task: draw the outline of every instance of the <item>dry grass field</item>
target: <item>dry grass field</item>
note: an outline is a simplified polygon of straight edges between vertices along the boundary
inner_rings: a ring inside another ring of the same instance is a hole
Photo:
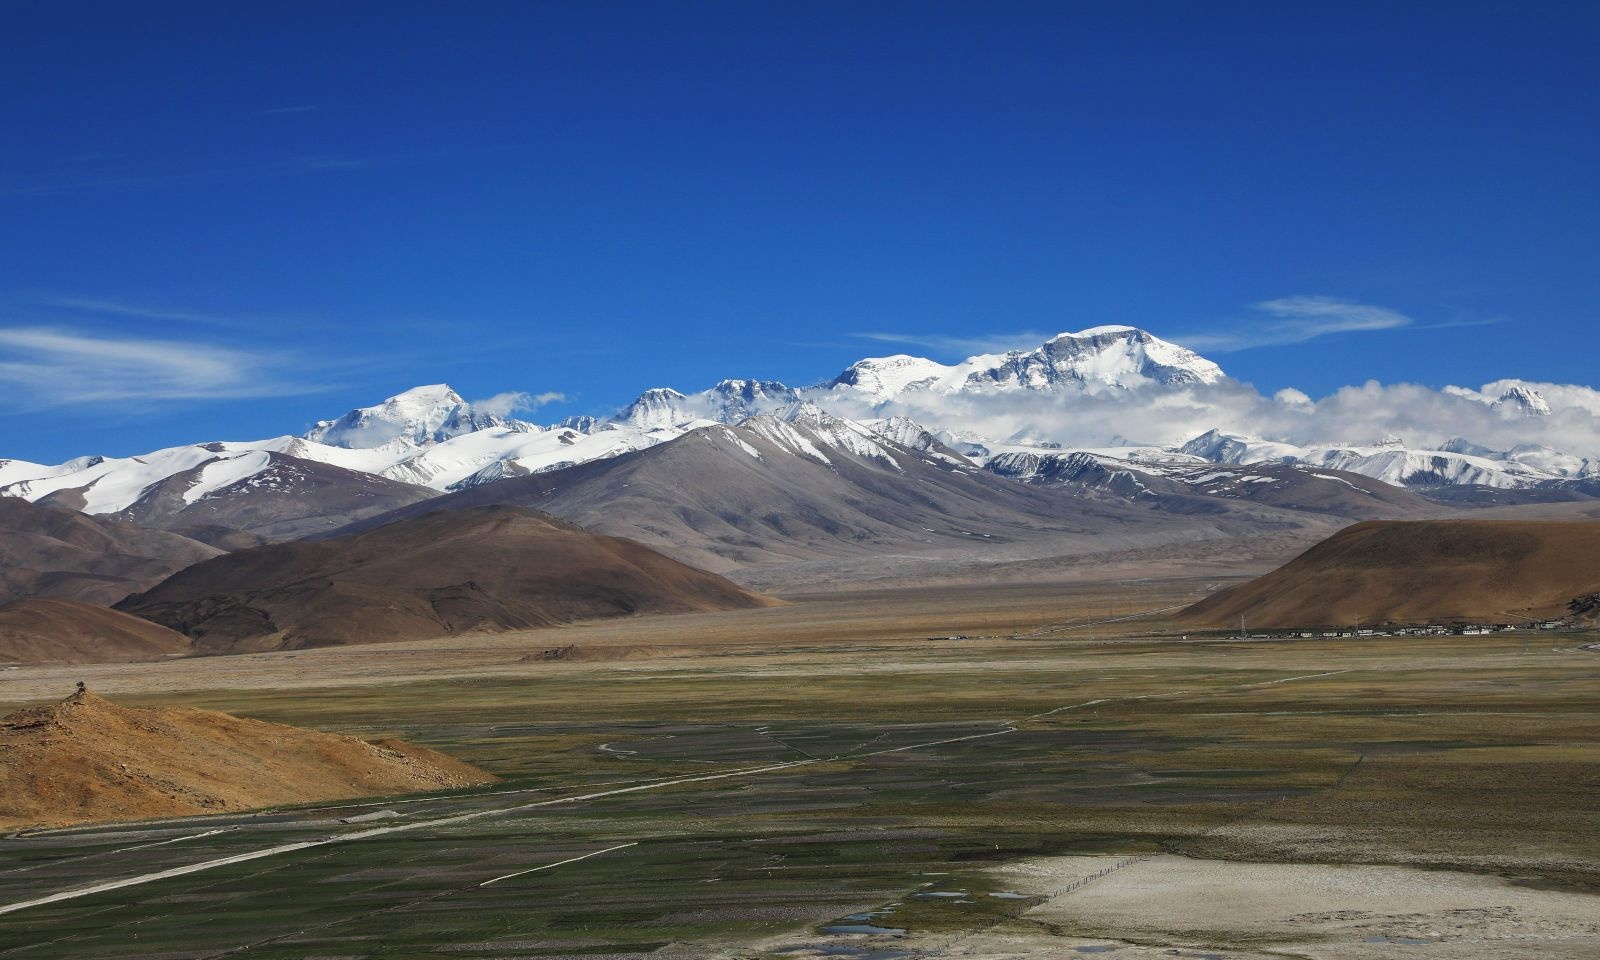
[[[0,957],[909,957],[1120,956],[1483,957],[1600,955],[1600,657],[1581,634],[1244,642],[1185,634],[1161,617],[1225,581],[1183,580],[968,587],[826,595],[771,609],[629,620],[490,636],[157,663],[0,671],[0,700],[9,706],[60,698],[77,678],[118,702],[197,706],[364,737],[397,736],[447,752],[503,778],[481,790],[158,823],[25,833],[0,841]],[[1206,924],[1176,907],[1197,884],[1222,896]],[[1372,890],[1415,889],[1392,903],[1397,921],[1375,907]],[[1260,891],[1298,890],[1277,909]],[[1255,913],[1225,906],[1255,896]]]

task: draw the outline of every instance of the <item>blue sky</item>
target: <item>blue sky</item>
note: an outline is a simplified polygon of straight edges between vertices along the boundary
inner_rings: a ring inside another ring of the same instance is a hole
[[[1085,4],[711,3],[223,4],[11,2],[0,18],[0,455],[52,461],[83,453],[127,454],[177,442],[283,434],[418,383],[448,381],[471,398],[515,390],[566,395],[531,417],[609,411],[649,385],[698,388],[727,375],[815,382],[858,357],[903,351],[942,358],[1103,323],[1130,323],[1203,348],[1231,373],[1268,391],[1292,385],[1316,395],[1364,379],[1476,384],[1504,376],[1595,384],[1591,338],[1600,283],[1597,90],[1600,4],[1089,3]]]

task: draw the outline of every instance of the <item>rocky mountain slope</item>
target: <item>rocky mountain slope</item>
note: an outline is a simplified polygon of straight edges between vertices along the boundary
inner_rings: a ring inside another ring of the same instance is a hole
[[[144,489],[137,500],[111,516],[149,527],[185,533],[204,540],[210,530],[243,532],[267,541],[287,540],[329,530],[435,496],[435,492],[426,487],[277,452],[256,451],[228,460],[229,478],[207,477],[221,465],[210,463],[160,479]]]
[[[610,460],[478,487],[396,511],[399,517],[501,503],[535,507],[603,532],[638,540],[689,563],[759,586],[792,585],[820,580],[903,575],[919,569],[1094,554],[1273,531],[1304,530],[1307,537],[1332,529],[1332,521],[1244,503],[1206,502],[1203,508],[1177,511],[1100,492],[1019,483],[984,471],[905,422],[867,425],[829,415],[813,407],[791,410],[786,418],[763,414],[735,426],[707,426],[666,444]]]
[[[1080,487],[1108,491],[1139,500],[1166,503],[1170,509],[1181,510],[1185,501],[1212,499],[1247,501],[1288,510],[1328,514],[1355,519],[1392,518],[1445,513],[1447,509],[1414,493],[1358,474],[1272,462],[1226,467],[1168,450],[1112,449],[1064,452],[1006,452],[987,459],[985,470],[1025,483]]]
[[[69,508],[36,504],[12,497],[0,497],[0,603],[29,596],[55,597],[101,604],[113,603],[132,592],[150,587],[178,570],[222,553],[219,549],[176,534],[153,530],[111,518],[88,516]]]

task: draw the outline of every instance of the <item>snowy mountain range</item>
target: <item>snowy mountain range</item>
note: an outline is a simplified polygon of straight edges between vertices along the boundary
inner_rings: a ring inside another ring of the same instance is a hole
[[[1164,341],[1144,331],[1128,326],[1101,326],[1075,333],[1062,333],[1033,350],[975,356],[953,366],[906,355],[859,360],[825,386],[831,390],[851,390],[880,401],[918,392],[944,395],[1017,391],[1043,391],[1072,390],[1090,392],[1188,384],[1215,384],[1225,378],[1220,366],[1187,349]]]
[[[1284,463],[1355,473],[1407,488],[1474,485],[1506,489],[1529,488],[1555,481],[1600,476],[1600,463],[1539,446],[1523,445],[1504,452],[1488,450],[1461,439],[1452,440],[1437,450],[1409,449],[1400,438],[1390,438],[1368,445],[1323,445],[1303,446],[1232,435],[1213,430],[1181,446],[1178,450],[1209,462],[1235,464]]]
[[[55,466],[0,459],[0,494],[126,517],[169,516],[208,500],[274,492],[291,497],[297,483],[334,484],[336,474],[293,468],[300,461],[421,489],[413,495],[457,490],[614,457],[666,443],[702,427],[748,423],[773,443],[826,464],[829,446],[870,457],[880,440],[972,463],[1013,479],[1037,479],[1041,470],[1056,476],[1074,453],[1144,476],[1205,464],[1274,465],[1356,474],[1401,487],[1424,489],[1466,485],[1500,489],[1534,489],[1600,477],[1600,450],[1571,450],[1534,442],[1498,444],[1483,436],[1412,445],[1392,436],[1361,442],[1291,441],[1296,422],[1313,425],[1322,408],[1337,412],[1369,398],[1375,384],[1318,404],[1292,390],[1266,400],[1194,352],[1130,326],[1101,326],[1053,337],[1034,349],[974,356],[954,365],[906,355],[863,359],[821,383],[797,388],[772,380],[729,379],[694,394],[654,387],[609,418],[579,417],[544,426],[479,409],[445,384],[421,386],[317,424],[303,433],[253,441],[210,441],[121,458],[85,456]],[[1548,426],[1600,414],[1600,391],[1506,379],[1476,390],[1454,387],[1419,395],[1451,417],[1469,419],[1496,436],[1519,440]],[[1278,438],[1238,428],[1232,421],[1289,423]],[[1102,422],[1119,436],[1084,444],[1074,433]],[[400,495],[401,487],[365,490],[374,503]],[[808,438],[804,443],[789,435],[791,425],[804,424]],[[1167,433],[1141,445],[1120,437]],[[1211,429],[1183,429],[1212,417]],[[1079,473],[1089,460],[1069,464]]]

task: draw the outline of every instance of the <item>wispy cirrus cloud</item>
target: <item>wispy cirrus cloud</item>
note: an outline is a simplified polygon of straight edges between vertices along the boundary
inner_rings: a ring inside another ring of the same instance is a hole
[[[1056,334],[1031,331],[970,337],[962,337],[934,334],[879,332],[865,332],[853,334],[855,338],[877,342],[915,346],[949,356],[966,357],[979,354],[1002,353],[1012,350],[1036,347]]]
[[[1261,347],[1302,343],[1337,334],[1391,330],[1415,325],[1412,317],[1394,309],[1322,295],[1298,295],[1263,301],[1252,306],[1253,316],[1243,321],[1215,330],[1194,332],[1173,337],[1175,341],[1196,350],[1224,353]]]
[[[1201,352],[1226,353],[1262,347],[1296,344],[1338,334],[1385,331],[1403,328],[1434,329],[1489,324],[1497,320],[1469,320],[1422,324],[1396,309],[1323,295],[1296,295],[1263,301],[1252,305],[1248,317],[1215,328],[1174,335],[1154,330],[1159,335]],[[860,339],[916,346],[948,356],[996,353],[1035,347],[1056,334],[1037,331],[967,337],[932,334],[873,332],[853,334]]]
[[[33,302],[42,306],[90,314],[116,316],[140,319],[162,320],[196,324],[230,327],[247,325],[247,321],[184,309],[175,309],[129,302],[121,300],[105,298],[45,295],[32,298]]]
[[[0,327],[0,386],[7,388],[0,396],[0,404],[16,410],[115,403],[281,396],[311,393],[328,389],[330,384],[305,381],[295,376],[295,358],[285,354],[174,340],[108,336],[53,327]]]

